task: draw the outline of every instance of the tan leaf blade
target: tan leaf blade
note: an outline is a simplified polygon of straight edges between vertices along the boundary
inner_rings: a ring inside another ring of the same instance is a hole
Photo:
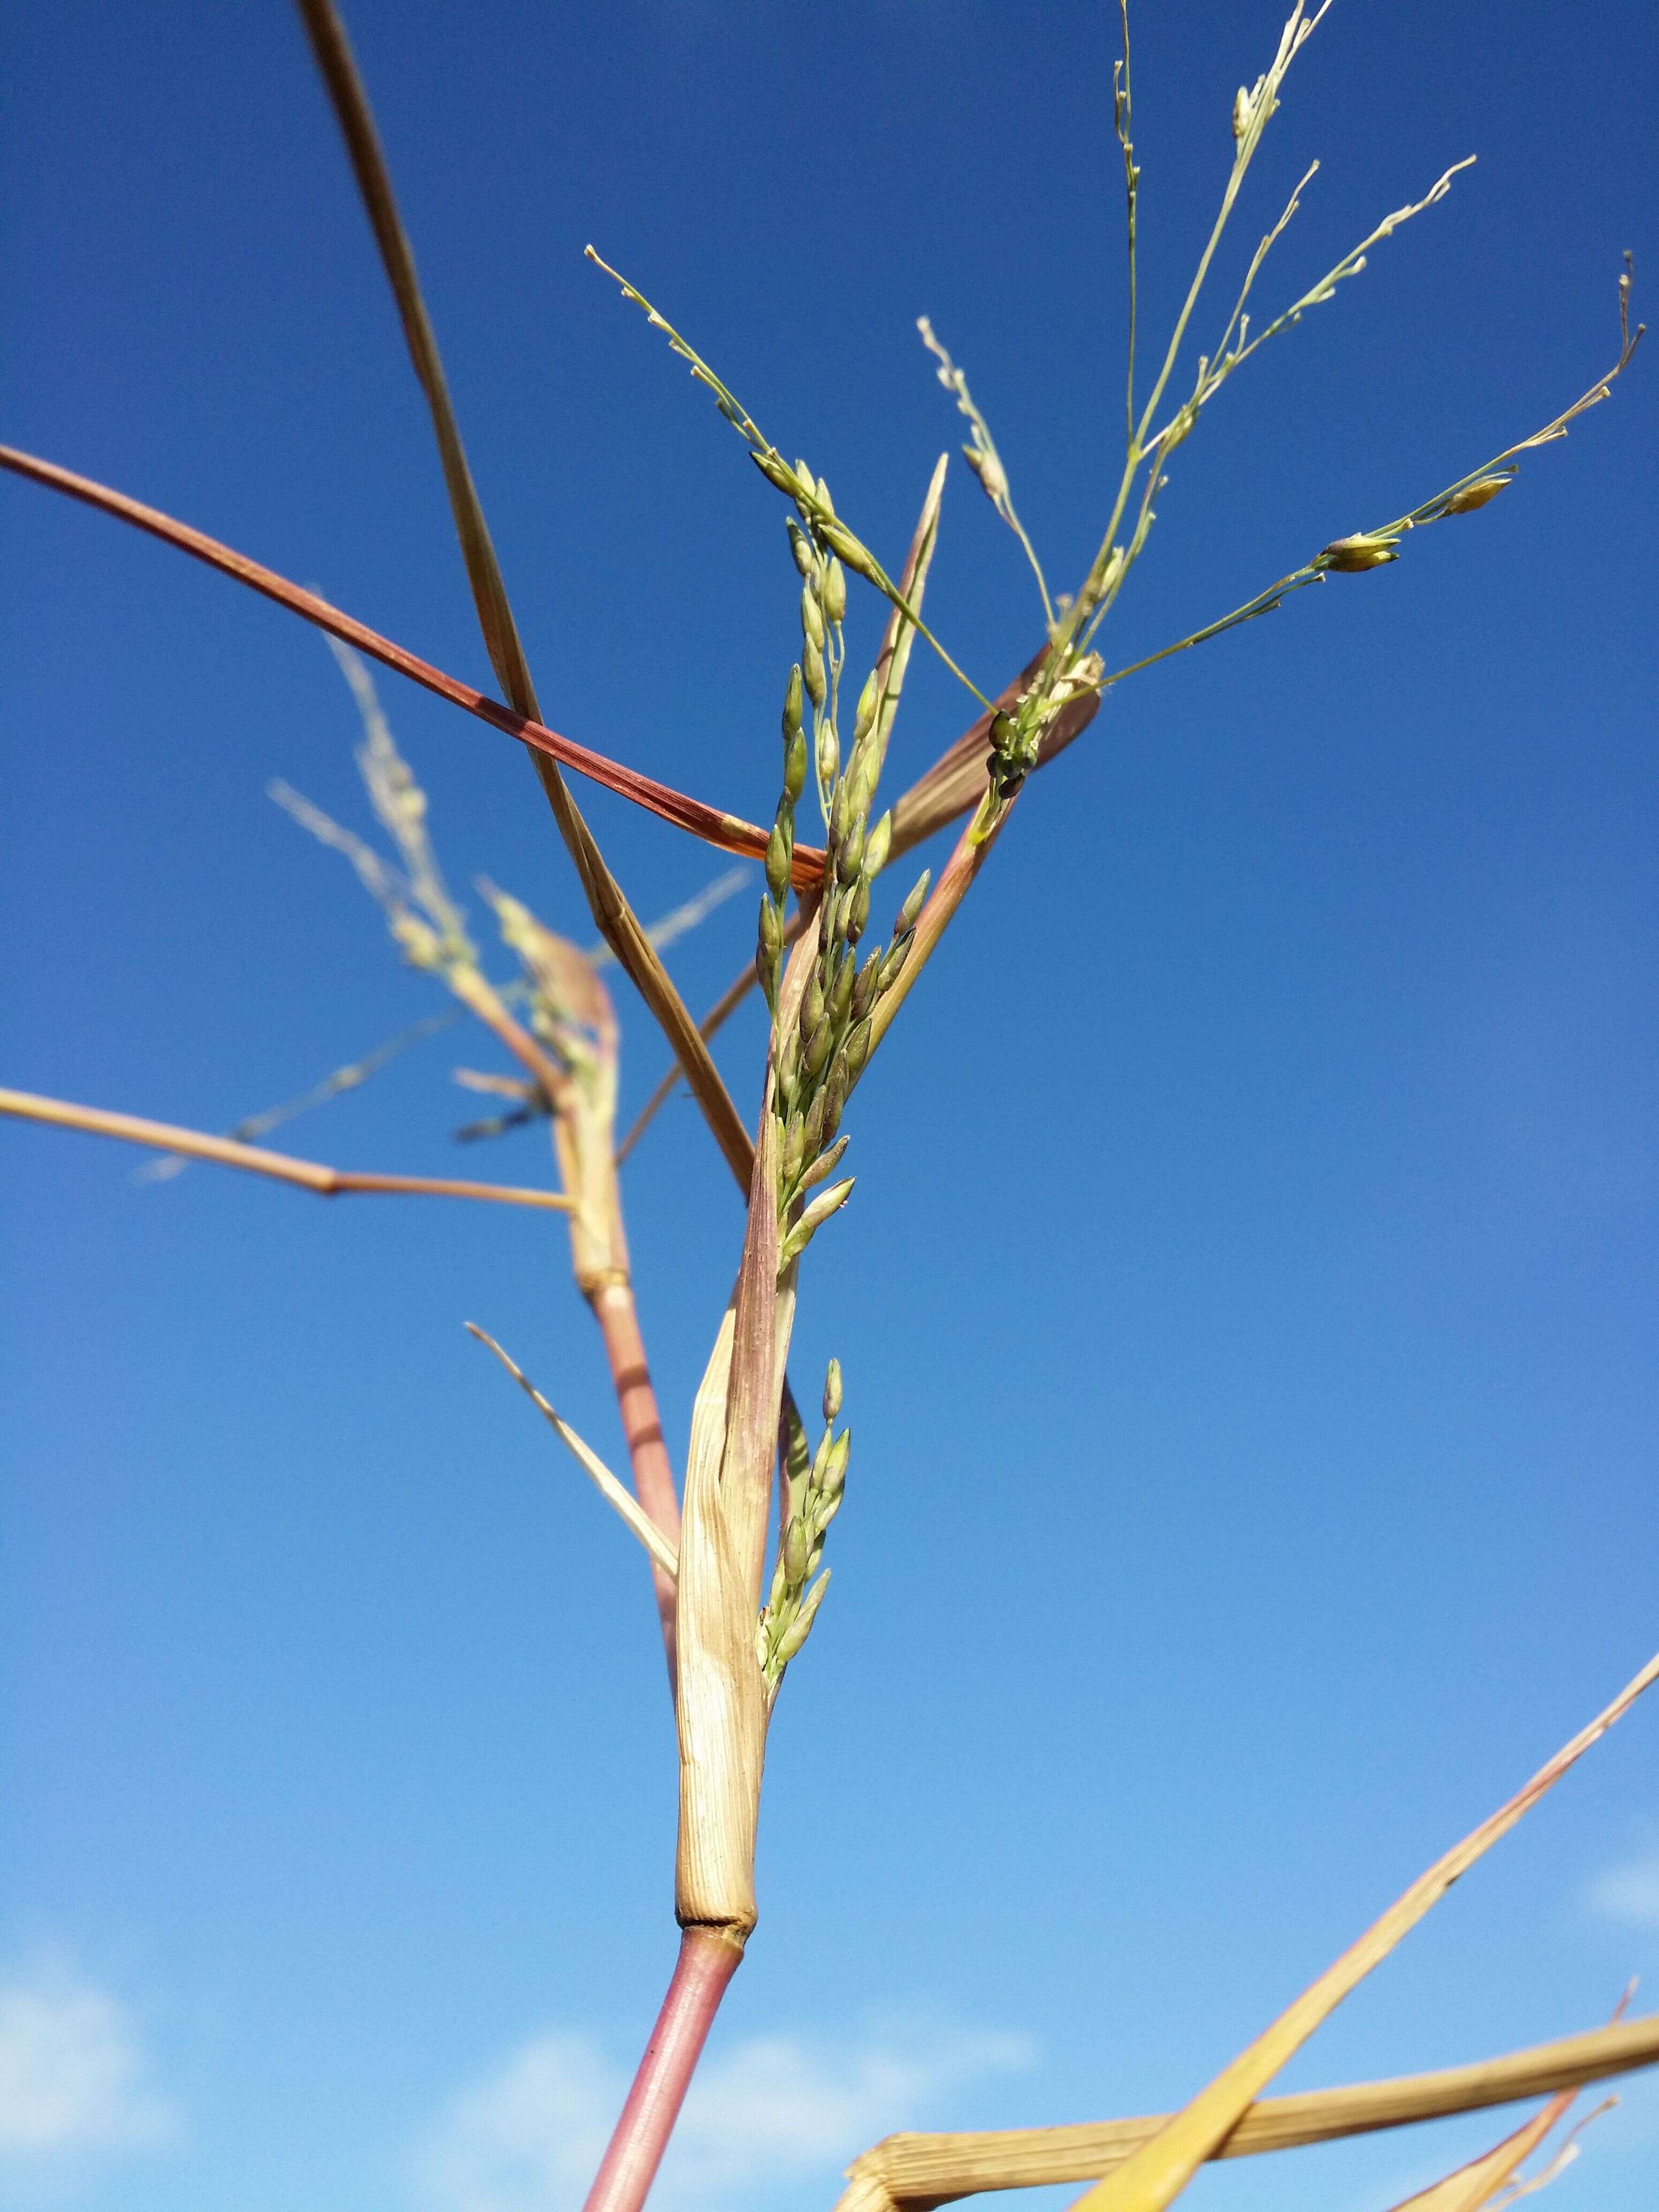
[[[189,1128],[9,1089],[0,1090],[0,1114],[153,1147],[167,1155],[200,1159],[258,1174],[325,1196],[357,1194],[446,1196],[568,1212],[572,1202],[563,1193],[449,1179],[340,1170]]]
[[[1375,1923],[1154,2138],[1077,2202],[1091,2212],[1163,2212],[1234,2127],[1255,2098],[1334,2008],[1439,1900],[1456,1880],[1522,1818],[1659,1676],[1659,1656],[1655,1656],[1599,1716],[1550,1759],[1512,1798],[1419,1876]]]
[[[1617,2096],[1609,2096],[1577,2123],[1545,2165],[1529,2176],[1514,2179],[1490,2200],[1493,2212],[1503,2212],[1521,2199],[1550,2186],[1579,2156],[1578,2139],[1586,2129],[1620,2104]]]
[[[487,1347],[537,1407],[597,1488],[664,1572],[671,1577],[678,1575],[678,1552],[631,1493],[562,1417],[491,1335],[471,1322],[465,1324],[468,1333]]]
[[[874,668],[882,698],[878,726],[879,738],[878,761],[884,763],[886,749],[897,712],[915,634],[914,627],[898,608],[891,609]],[[939,515],[950,458],[945,453],[937,462],[901,573],[900,596],[917,612],[923,604],[927,578],[937,543]]]
[[[1573,2092],[1563,2092],[1553,2098],[1538,2114],[1488,2152],[1393,2208],[1393,2212],[1480,2212],[1559,2120],[1573,2100]]]
[[[1569,2036],[1468,2065],[1257,2100],[1214,2151],[1218,2160],[1260,2154],[1407,2125],[1551,2094],[1659,2063],[1659,2014]],[[861,2155],[850,2171],[878,2185],[894,2204],[932,2207],[974,2193],[1094,2179],[1112,2170],[1168,2124],[1169,2114],[1060,2126],[945,2134],[902,2133],[890,2137]]]

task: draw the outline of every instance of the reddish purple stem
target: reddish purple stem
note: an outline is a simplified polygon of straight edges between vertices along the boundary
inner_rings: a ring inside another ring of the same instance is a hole
[[[692,1928],[684,1931],[678,1962],[654,2027],[603,2161],[585,2203],[584,2212],[639,2212],[646,2201],[719,2006],[742,1957],[741,1948],[711,1929]]]

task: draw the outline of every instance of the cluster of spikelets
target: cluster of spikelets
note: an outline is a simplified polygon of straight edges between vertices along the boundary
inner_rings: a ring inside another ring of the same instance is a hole
[[[835,1424],[842,1407],[842,1384],[839,1361],[830,1360],[823,1396],[823,1431],[816,1452],[809,1455],[804,1424],[787,1407],[786,1480],[787,1486],[777,1558],[768,1601],[757,1620],[757,1653],[769,1693],[775,1694],[786,1667],[805,1644],[830,1579],[828,1570],[813,1581],[821,1560],[826,1531],[842,1504],[851,1447],[850,1428],[836,1432]]]
[[[823,540],[814,511],[829,506],[828,487],[818,483],[800,507],[808,529],[789,519],[791,546],[802,580],[803,659],[788,672],[782,716],[783,785],[766,856],[766,888],[760,904],[757,970],[774,1018],[775,1076],[770,1109],[779,1124],[780,1269],[787,1267],[852,1191],[850,1178],[806,1198],[837,1166],[848,1140],[838,1133],[844,1107],[870,1055],[874,1009],[904,968],[930,878],[925,872],[899,910],[887,944],[872,948],[860,966],[856,950],[868,924],[872,881],[885,866],[893,831],[890,811],[870,822],[881,771],[885,704],[880,665],[867,677],[855,710],[852,747],[843,765],[836,720],[845,585],[840,562]],[[804,714],[809,702],[813,714],[811,750],[826,830],[825,866],[816,954],[796,1017],[787,1023],[780,989],[797,805],[805,788],[810,750]]]

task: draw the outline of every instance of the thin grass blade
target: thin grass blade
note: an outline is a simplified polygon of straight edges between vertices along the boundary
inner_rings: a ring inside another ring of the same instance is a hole
[[[471,1322],[465,1324],[469,1334],[489,1349],[552,1427],[597,1488],[664,1572],[672,1578],[678,1572],[677,1551],[626,1487],[561,1416],[493,1337]]]
[[[208,1133],[9,1089],[0,1090],[0,1114],[158,1149],[168,1157],[195,1158],[257,1174],[328,1197],[356,1194],[443,1196],[483,1200],[568,1212],[572,1203],[563,1193],[441,1178],[343,1170],[276,1152]]]
[[[341,127],[399,311],[413,364],[428,402],[453,515],[487,649],[510,702],[521,716],[542,721],[522,644],[462,443],[440,356],[368,100],[342,22],[331,0],[299,0],[301,11]],[[595,924],[662,1028],[716,1140],[742,1187],[747,1188],[753,1147],[700,1032],[601,852],[551,756],[539,748],[532,755],[539,781],[583,885]]]
[[[1393,2212],[1481,2212],[1561,2118],[1574,2100],[1573,2091],[1559,2094],[1530,2120],[1489,2151],[1430,2187],[1393,2207]]]

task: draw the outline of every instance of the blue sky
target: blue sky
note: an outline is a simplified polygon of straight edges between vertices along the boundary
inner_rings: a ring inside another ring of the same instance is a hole
[[[1655,362],[1483,514],[1125,686],[1022,801],[1008,836],[860,1092],[846,1218],[814,1246],[798,1364],[842,1358],[856,1439],[835,1586],[773,1729],[760,1866],[761,1920],[663,2197],[679,2212],[823,2204],[844,2158],[897,2125],[1017,2124],[1156,2109],[1181,2099],[1659,1646],[1652,551]],[[635,2059],[672,1957],[672,1738],[641,1562],[460,1323],[507,1341],[586,1435],[622,1454],[562,1231],[532,1215],[395,1201],[323,1206],[207,1168],[137,1184],[137,1156],[88,1138],[0,1128],[6,1167],[5,1769],[0,1841],[0,2202],[90,2212],[567,2212]],[[566,732],[752,817],[776,792],[775,713],[797,632],[778,501],[641,319],[582,261],[590,238],[695,336],[779,442],[829,476],[840,506],[896,558],[935,456],[959,426],[914,336],[927,314],[967,368],[1054,569],[1092,552],[1119,456],[1123,286],[1105,8],[848,1],[486,9],[357,1],[350,15],[476,467],[549,717]],[[153,500],[487,684],[428,434],[359,209],[295,21],[283,5],[11,10],[4,40],[5,437]],[[1211,409],[1179,459],[1115,630],[1118,663],[1191,628],[1547,420],[1611,362],[1626,247],[1657,271],[1651,11],[1632,0],[1339,0],[1294,72],[1232,238],[1233,271],[1315,155],[1324,164],[1263,283],[1276,304],[1455,161],[1463,177]],[[6,1082],[218,1129],[291,1093],[431,1008],[349,873],[263,794],[280,775],[356,827],[353,707],[321,641],[302,624],[116,525],[7,478]],[[1331,2024],[1285,2079],[1313,2085],[1453,2063],[1601,2019],[1628,1975],[1659,1970],[1659,1711],[1640,1710],[1499,1849]],[[1145,327],[1165,329],[1224,178],[1233,89],[1270,55],[1277,7],[1156,0],[1137,18]],[[736,1259],[730,1181],[691,1109],[670,1109],[625,1186],[644,1328],[678,1446]],[[457,885],[478,872],[589,935],[571,872],[515,747],[388,678],[382,694]],[[341,1164],[442,1174],[474,1109],[448,1071],[489,1048],[451,1032],[295,1126],[294,1150]],[[1238,2208],[1382,2209],[1493,2136],[1492,2121],[1236,2163],[1200,2179],[1194,2201]],[[981,681],[1000,684],[1039,635],[1018,552],[958,464],[929,607]],[[1560,2188],[1603,2212],[1638,2212],[1659,2175],[1659,2097],[1637,2083]],[[624,884],[649,914],[691,896],[718,862],[599,794],[591,817]],[[959,732],[951,680],[918,660],[895,747],[896,789]],[[670,961],[694,1006],[710,1000],[750,946],[745,894]],[[644,1098],[665,1049],[622,993],[625,1111]],[[734,1023],[721,1063],[752,1113],[758,1021]],[[546,1171],[533,1132],[466,1170],[533,1181]]]

